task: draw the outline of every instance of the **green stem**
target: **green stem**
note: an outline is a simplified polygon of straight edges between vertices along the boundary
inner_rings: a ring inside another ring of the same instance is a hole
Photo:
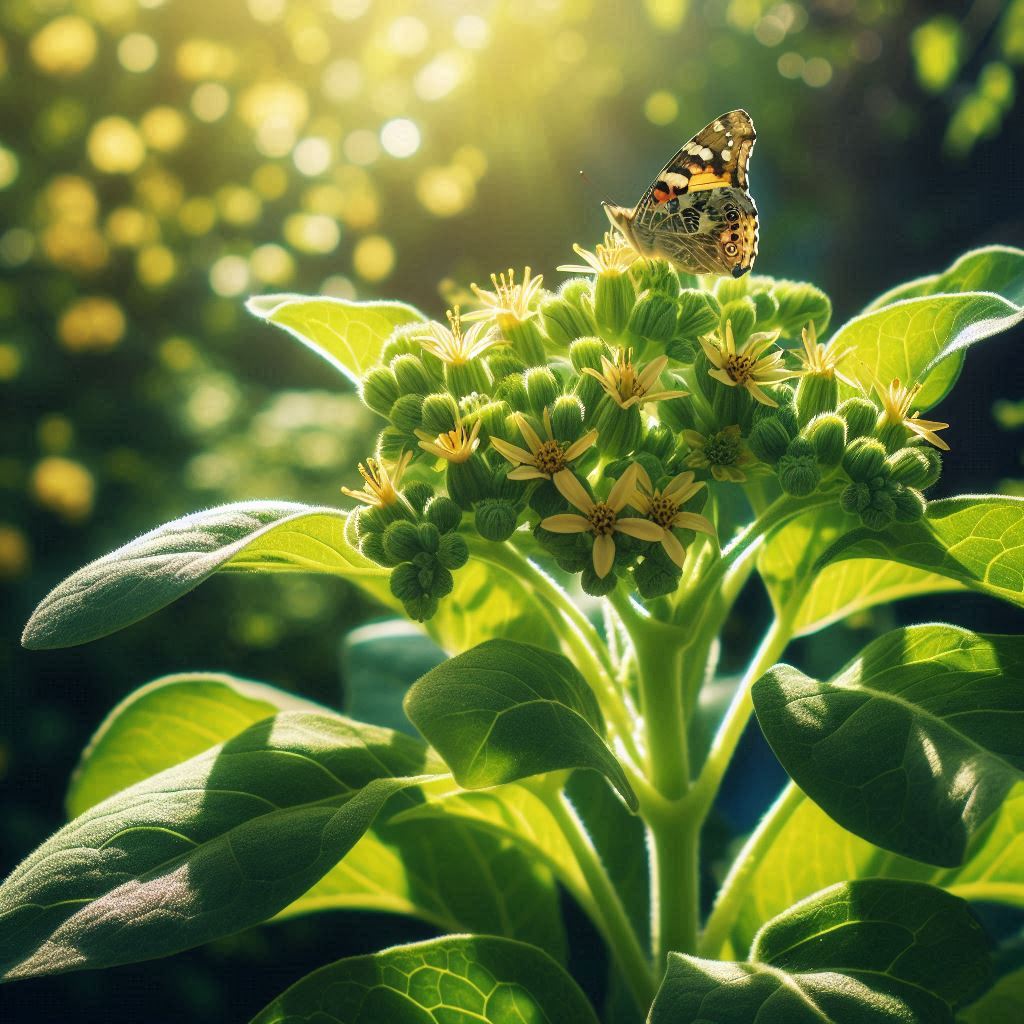
[[[765,853],[771,846],[803,799],[803,792],[792,781],[785,788],[737,855],[721,888],[699,943],[699,951],[702,956],[718,956],[729,937],[754,875]]]
[[[584,823],[564,791],[540,785],[533,788],[550,812],[572,852],[598,909],[598,918],[595,922],[601,930],[616,961],[639,1006],[645,1009],[653,1002],[658,983],[614,885],[610,879]]]

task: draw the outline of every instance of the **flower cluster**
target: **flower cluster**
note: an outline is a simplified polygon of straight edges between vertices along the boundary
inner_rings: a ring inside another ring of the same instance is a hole
[[[579,577],[583,590],[599,596],[624,583],[646,600],[676,593],[694,556],[715,552],[723,488],[756,487],[760,496],[821,494],[872,529],[921,517],[925,506],[922,491],[939,477],[942,424],[922,419],[912,410],[919,390],[876,380],[867,392],[857,382],[867,371],[841,343],[818,343],[831,314],[827,298],[811,286],[761,277],[701,282],[677,273],[663,260],[641,258],[617,235],[609,234],[593,253],[574,247],[583,262],[559,269],[574,274],[553,293],[529,270],[492,275],[490,291],[473,284],[477,309],[448,311],[447,321],[397,327],[360,387],[364,402],[388,421],[362,471],[365,488],[345,491],[364,505],[351,519],[363,554],[392,570],[391,589],[414,618],[427,619],[456,584],[453,574],[466,561],[471,544],[515,542],[531,555]]]

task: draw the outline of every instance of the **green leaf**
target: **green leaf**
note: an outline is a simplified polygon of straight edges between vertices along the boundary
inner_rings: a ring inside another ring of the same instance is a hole
[[[247,309],[259,318],[283,328],[305,345],[326,359],[352,381],[357,384],[367,371],[379,363],[382,349],[395,328],[407,324],[426,321],[426,317],[412,306],[395,302],[356,302],[337,298],[309,297],[283,294],[253,297],[247,303]]]
[[[64,648],[102,637],[143,619],[187,593],[218,571],[302,571],[328,573],[355,580],[383,600],[391,600],[387,586],[388,571],[360,555],[344,537],[346,514],[340,510],[280,502],[260,501],[225,505],[188,515],[151,531],[86,566],[57,586],[36,608],[25,629],[21,642],[30,649]]]
[[[818,566],[827,566],[846,559],[884,559],[945,577],[959,584],[1024,607],[1024,498],[1003,496],[962,496],[929,503],[925,519],[915,524],[895,524],[881,532],[861,528],[844,535],[820,557]]]
[[[485,788],[548,772],[571,768],[593,769],[606,775],[632,810],[637,810],[637,800],[618,762],[601,737],[604,727],[595,697],[576,668],[565,657],[529,644],[497,639],[486,642],[441,664],[415,683],[404,700],[407,716],[450,766],[457,781],[468,789]]]
[[[896,562],[854,557],[827,565],[815,573],[814,566],[839,538],[853,529],[856,520],[836,507],[813,509],[792,521],[767,539],[759,557],[758,568],[768,590],[777,613],[791,618],[794,637],[808,635],[857,612],[908,597],[961,589],[963,585],[948,577]]]
[[[253,1020],[252,1024],[272,1024],[304,1020],[321,1024],[470,1024],[598,1024],[593,1010],[571,977],[544,952],[526,944],[499,938],[466,935],[445,937],[339,961],[312,973],[280,995]]]
[[[903,299],[943,293],[973,292],[993,292],[1018,305],[1024,305],[1024,250],[1000,245],[992,245],[973,250],[961,256],[945,272],[930,275],[899,285],[875,299],[866,310],[874,310]]]
[[[171,954],[266,920],[308,890],[359,840],[389,797],[437,772],[438,766],[413,738],[328,715],[285,712],[252,725],[225,743],[117,793],[67,824],[18,866],[0,888],[0,973],[8,979],[133,962]]]
[[[960,1024],[1019,1024],[1024,1017],[1024,968],[1020,968],[999,979],[997,983],[977,1001],[961,1012],[957,1019]]]
[[[841,827],[813,802],[804,796],[781,824],[774,841],[755,866],[732,934],[733,948],[747,949],[758,927],[793,903],[838,881],[876,877],[914,880],[938,886],[963,899],[1007,904],[1024,908],[1024,783],[1017,783],[992,817],[972,838],[964,865],[949,869],[935,867],[885,851]]]
[[[895,630],[869,644],[859,656],[830,682],[820,682],[787,665],[777,665],[754,684],[752,695],[758,719],[771,746],[794,781],[838,823],[879,846],[934,865],[955,866],[964,862],[970,840],[980,831],[1024,772],[1024,637],[979,635],[949,625],[927,625]]]
[[[549,870],[528,858],[511,839],[450,815],[443,823],[429,820],[394,826],[382,819],[415,803],[404,792],[393,797],[374,825],[327,874],[277,916],[288,916],[328,910],[369,909],[408,914],[447,930],[478,930],[534,942],[561,959],[565,944],[558,898]],[[120,703],[101,725],[76,770],[67,802],[70,814],[77,815],[119,791],[205,751],[280,710],[326,710],[273,687],[217,674],[167,676],[143,687]]]
[[[895,377],[906,383],[920,382],[924,387],[915,400],[915,410],[924,411],[938,403],[953,388],[962,367],[966,349],[971,345],[1024,322],[1024,308],[996,294],[985,292],[967,292],[910,298],[859,315],[839,328],[829,344],[829,348],[850,350],[838,365],[845,374],[855,380],[865,392],[871,390],[875,376],[887,387]],[[841,385],[843,395],[859,393],[847,385]]]
[[[713,962],[670,952],[668,970],[649,1017],[649,1024],[751,1024],[909,1024],[951,1024],[951,1007],[983,986],[989,974],[988,944],[980,927],[963,902],[930,886],[879,880],[842,883],[801,902],[767,924],[755,939],[749,963]]]

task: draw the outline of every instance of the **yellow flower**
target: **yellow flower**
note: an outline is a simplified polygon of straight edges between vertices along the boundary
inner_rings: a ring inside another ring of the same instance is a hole
[[[599,432],[593,428],[572,444],[567,444],[554,438],[549,411],[545,408],[543,414],[543,422],[547,438],[542,441],[523,414],[518,412],[514,417],[518,427],[530,450],[525,450],[500,438],[492,437],[491,444],[499,453],[516,467],[507,474],[510,480],[551,479],[554,474],[562,471],[596,442]]]
[[[393,504],[399,500],[399,485],[413,453],[408,451],[403,453],[395,464],[390,468],[376,458],[367,458],[366,463],[360,463],[358,469],[366,485],[364,489],[356,490],[345,487],[341,488],[342,493],[373,507],[384,508]]]
[[[778,404],[761,390],[760,385],[773,384],[798,375],[784,366],[782,351],[777,349],[766,355],[761,354],[779,337],[779,331],[753,333],[741,347],[737,349],[730,321],[726,323],[724,338],[709,336],[699,339],[704,351],[713,366],[709,371],[710,376],[729,386],[743,387],[757,402],[775,408]]]
[[[654,489],[647,473],[640,467],[637,476],[637,487],[629,502],[651,521],[662,529],[661,543],[665,551],[676,565],[683,569],[686,550],[671,530],[678,528],[693,530],[715,536],[715,527],[707,518],[696,513],[681,511],[681,507],[706,485],[702,482],[695,482],[695,473],[685,471],[674,478],[662,489]]]
[[[460,308],[456,305],[453,309],[446,312],[450,327],[446,328],[440,323],[432,322],[424,327],[425,333],[416,335],[414,339],[421,343],[423,347],[447,364],[457,366],[467,364],[494,346],[506,342],[492,329],[486,329],[484,324],[475,324],[464,334],[462,330],[462,318]]]
[[[668,357],[663,355],[655,358],[640,371],[632,364],[632,349],[619,349],[615,363],[602,355],[602,371],[586,366],[583,372],[597,379],[607,394],[623,409],[628,409],[635,405],[686,396],[688,392],[677,390],[651,390],[668,363]]]
[[[755,461],[753,455],[742,441],[740,425],[732,425],[706,437],[693,430],[683,430],[683,437],[691,450],[686,459],[686,465],[693,468],[710,468],[713,478],[718,481],[744,482],[747,478],[742,469]]]
[[[517,285],[514,280],[514,271],[511,267],[506,273],[490,276],[494,291],[486,291],[474,283],[470,287],[484,308],[466,315],[466,321],[506,316],[511,317],[518,321],[525,321],[536,315],[538,310],[530,307],[542,289],[543,275],[531,277],[531,267],[525,267],[522,282]]]
[[[603,243],[597,244],[594,251],[589,251],[577,244],[573,245],[574,252],[583,260],[585,265],[574,264],[557,266],[557,270],[563,272],[590,275],[598,275],[607,271],[623,272],[629,269],[640,256],[626,241],[622,235],[616,232],[605,232]]]
[[[950,424],[919,419],[917,412],[909,414],[915,399],[923,386],[920,382],[909,388],[902,386],[899,379],[895,378],[887,390],[876,377],[873,385],[883,404],[883,423],[902,425],[910,431],[943,451],[950,451],[949,445],[942,439],[937,436],[937,431],[947,429]]]
[[[547,517],[540,524],[543,528],[556,533],[590,533],[594,536],[593,563],[595,572],[600,579],[606,577],[613,566],[615,554],[614,533],[621,533],[648,541],[661,541],[664,529],[648,519],[628,517],[622,518],[619,514],[628,503],[635,488],[639,466],[633,463],[617,480],[606,500],[595,502],[577,478],[567,469],[553,475],[553,482],[563,497],[584,514],[563,513]]]
[[[842,348],[828,347],[817,343],[816,329],[813,320],[801,331],[804,354],[797,353],[802,365],[798,375],[805,376],[818,376],[828,379],[837,378],[853,388],[860,390],[860,385],[837,369],[837,365],[853,350],[849,347]]]
[[[460,418],[454,429],[435,436],[418,429],[414,431],[419,439],[419,447],[428,453],[452,463],[460,463],[468,461],[479,445],[479,434],[482,422],[478,418],[468,434]]]

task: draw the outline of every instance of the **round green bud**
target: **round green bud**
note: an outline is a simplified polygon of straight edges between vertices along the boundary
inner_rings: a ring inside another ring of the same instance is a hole
[[[485,444],[491,437],[495,436],[508,440],[518,436],[518,430],[513,423],[511,431],[509,429],[509,418],[512,411],[509,405],[503,399],[483,404],[476,412],[474,418],[481,421],[481,443]]]
[[[907,523],[917,522],[924,517],[926,510],[926,502],[920,491],[915,488],[907,486],[900,486],[898,491],[891,496],[894,503],[894,517],[898,522]]]
[[[577,373],[582,373],[586,367],[600,371],[602,367],[602,357],[607,354],[607,347],[602,340],[592,337],[584,337],[573,342],[569,348],[569,356],[573,367]]]
[[[561,391],[557,380],[552,371],[545,366],[538,366],[526,370],[523,377],[530,410],[536,415],[540,417],[544,408],[553,404]]]
[[[454,587],[454,579],[450,571],[444,567],[433,554],[421,553],[414,557],[412,564],[418,568],[418,578],[425,591],[436,599],[440,599],[451,593]]]
[[[432,486],[425,482],[416,481],[406,486],[402,492],[409,503],[417,513],[421,513],[426,505],[434,496],[434,490]]]
[[[748,297],[723,302],[720,318],[720,329],[724,334],[727,323],[731,322],[733,335],[737,346],[743,345],[755,329],[757,317],[755,303]]]
[[[506,402],[513,410],[525,412],[529,407],[529,400],[526,390],[524,378],[522,372],[506,376],[496,388],[496,397]]]
[[[459,410],[456,401],[450,394],[441,392],[429,395],[423,399],[421,410],[421,421],[423,429],[429,433],[436,436],[454,429],[459,420]]]
[[[565,511],[567,507],[567,502],[550,480],[545,479],[538,482],[529,498],[528,506],[542,518]],[[553,537],[565,535],[549,534]]]
[[[803,433],[811,442],[814,447],[818,462],[825,466],[838,466],[843,458],[846,446],[846,421],[834,413],[822,413],[809,422]]]
[[[627,328],[630,334],[648,341],[667,343],[672,339],[675,333],[677,320],[677,304],[673,299],[660,292],[650,291],[639,297],[629,317]]]
[[[885,487],[878,489],[872,489],[870,508],[886,514],[890,519],[895,515],[896,507],[896,503],[893,497]]]
[[[643,450],[658,460],[666,460],[672,453],[676,445],[677,437],[674,431],[664,424],[660,424],[648,428],[643,441]]]
[[[931,487],[939,480],[942,470],[942,457],[939,451],[930,447],[921,447],[920,450],[929,462],[929,472],[927,478],[916,486],[919,490],[924,490]]]
[[[407,433],[393,426],[388,426],[379,434],[376,447],[379,457],[390,462],[396,462],[410,445],[410,437]]]
[[[645,258],[637,260],[631,267],[630,272],[637,284],[638,292],[648,290],[662,294],[674,299],[679,294],[679,279],[677,273],[668,261],[660,258]]]
[[[518,521],[518,510],[512,502],[504,499],[493,498],[478,501],[474,507],[476,529],[480,536],[487,540],[499,542],[507,540],[515,532]]]
[[[422,328],[421,324],[407,325],[409,329],[397,328],[384,344],[381,354],[381,363],[390,364],[397,356],[410,354],[419,357],[424,351],[421,342],[414,336]]]
[[[565,442],[571,442],[577,440],[583,432],[583,426],[585,410],[579,397],[573,394],[559,395],[551,407],[550,412],[553,433],[556,439]]]
[[[658,403],[659,418],[663,424],[675,432],[678,438],[682,431],[688,429],[698,429],[698,423],[694,403],[687,397],[664,400]]]
[[[721,305],[714,295],[701,289],[685,289],[679,292],[676,333],[694,343],[701,337],[717,329],[720,323]]]
[[[813,493],[820,483],[821,473],[814,454],[792,454],[788,451],[779,460],[777,468],[778,477],[783,488],[787,493],[797,497],[802,497]]]
[[[407,354],[398,356],[391,362],[391,368],[395,375],[400,393],[404,395],[416,394],[425,396],[435,390],[434,384],[422,361],[416,355]]]
[[[477,359],[457,364],[445,363],[443,373],[445,386],[453,395],[460,398],[475,394],[488,394],[492,388],[492,381],[484,360]]]
[[[893,519],[893,515],[892,511],[880,509],[872,505],[865,509],[860,514],[861,522],[867,527],[873,530],[879,531],[884,529],[892,523]]]
[[[614,456],[625,455],[639,447],[643,439],[643,423],[639,407],[635,405],[627,409],[622,408],[610,395],[603,395],[598,402],[591,424],[599,431],[600,447],[602,454]]]
[[[389,416],[392,406],[400,395],[400,391],[397,379],[393,371],[388,367],[379,367],[372,370],[362,379],[360,387],[360,397],[367,407],[385,417]]]
[[[918,447],[907,447],[898,450],[887,458],[886,463],[889,469],[892,479],[907,486],[917,488],[925,486],[932,473],[932,465],[924,450]]]
[[[594,310],[597,323],[603,336],[617,338],[625,328],[636,301],[636,293],[628,272],[613,270],[605,270],[598,274],[594,287]]]
[[[837,414],[843,417],[847,424],[847,436],[850,441],[872,434],[878,414],[878,409],[872,402],[864,398],[855,397],[843,401],[836,409]]]
[[[842,459],[842,467],[854,482],[866,482],[877,476],[882,475],[885,468],[886,450],[880,442],[870,437],[857,437],[848,444]]]
[[[720,427],[735,424],[747,425],[754,411],[751,407],[754,403],[745,389],[739,387],[726,385],[715,379],[708,377],[714,387],[710,397],[714,420]]]
[[[487,363],[494,381],[498,386],[509,376],[520,374],[527,366],[518,355],[507,347],[503,347],[494,350],[487,358]]]
[[[398,398],[392,407],[390,417],[393,426],[406,435],[412,434],[421,424],[421,413],[423,400],[418,394],[404,394]]]
[[[900,422],[894,423],[887,420],[883,414],[878,417],[875,428],[875,433],[888,452],[894,453],[905,446],[910,436],[910,431]]]
[[[871,504],[871,490],[866,483],[849,483],[840,494],[840,505],[843,511],[850,514],[859,514]]]
[[[420,540],[417,526],[408,521],[398,521],[389,525],[383,535],[384,550],[393,563],[406,562],[412,559],[423,550]]]
[[[383,566],[390,567],[397,563],[387,552],[384,546],[383,537],[379,532],[362,534],[359,541],[359,550],[362,555]]]
[[[402,602],[404,609],[410,620],[422,622],[427,621],[435,615],[439,605],[438,599],[427,592],[419,596]]]
[[[611,593],[617,585],[617,577],[614,570],[610,571],[603,578],[598,576],[591,564],[585,564],[582,570],[580,582],[582,590],[589,595],[596,597],[602,597]]]
[[[804,426],[815,417],[827,412],[832,412],[838,407],[839,383],[834,375],[805,374],[799,380],[796,391],[796,406],[800,427]]]
[[[802,436],[798,436],[793,438],[787,446],[786,455],[792,458],[816,458],[816,451],[814,445],[808,438]]]
[[[791,437],[778,417],[762,419],[754,425],[748,438],[748,443],[751,450],[758,459],[774,466],[787,450]]]
[[[462,511],[456,503],[446,496],[440,495],[431,499],[424,509],[424,514],[428,522],[433,523],[442,534],[447,534],[457,529],[462,519]]]
[[[431,554],[435,554],[438,550],[441,536],[437,526],[429,522],[425,522],[419,524],[416,528],[418,542],[420,551]]]
[[[505,338],[509,341],[512,351],[528,366],[542,365],[546,362],[545,339],[534,317],[523,320],[507,315],[501,315],[499,319],[499,328]]]
[[[465,565],[469,557],[469,550],[465,539],[457,533],[448,533],[440,537],[437,553],[438,560],[441,565],[450,570],[456,570]]]
[[[446,479],[448,495],[465,510],[471,509],[474,503],[493,495],[492,474],[486,462],[479,452],[476,452],[463,462],[447,462]]]
[[[584,294],[576,301],[569,298],[565,288],[562,293],[545,301],[540,308],[545,331],[554,345],[564,348],[576,339],[593,335],[596,330],[596,325],[588,297]],[[589,283],[584,282],[584,286],[589,292]]]
[[[429,593],[429,588],[424,586],[421,580],[419,567],[410,561],[406,561],[396,566],[390,575],[390,588],[393,595],[404,603],[415,600]]]

